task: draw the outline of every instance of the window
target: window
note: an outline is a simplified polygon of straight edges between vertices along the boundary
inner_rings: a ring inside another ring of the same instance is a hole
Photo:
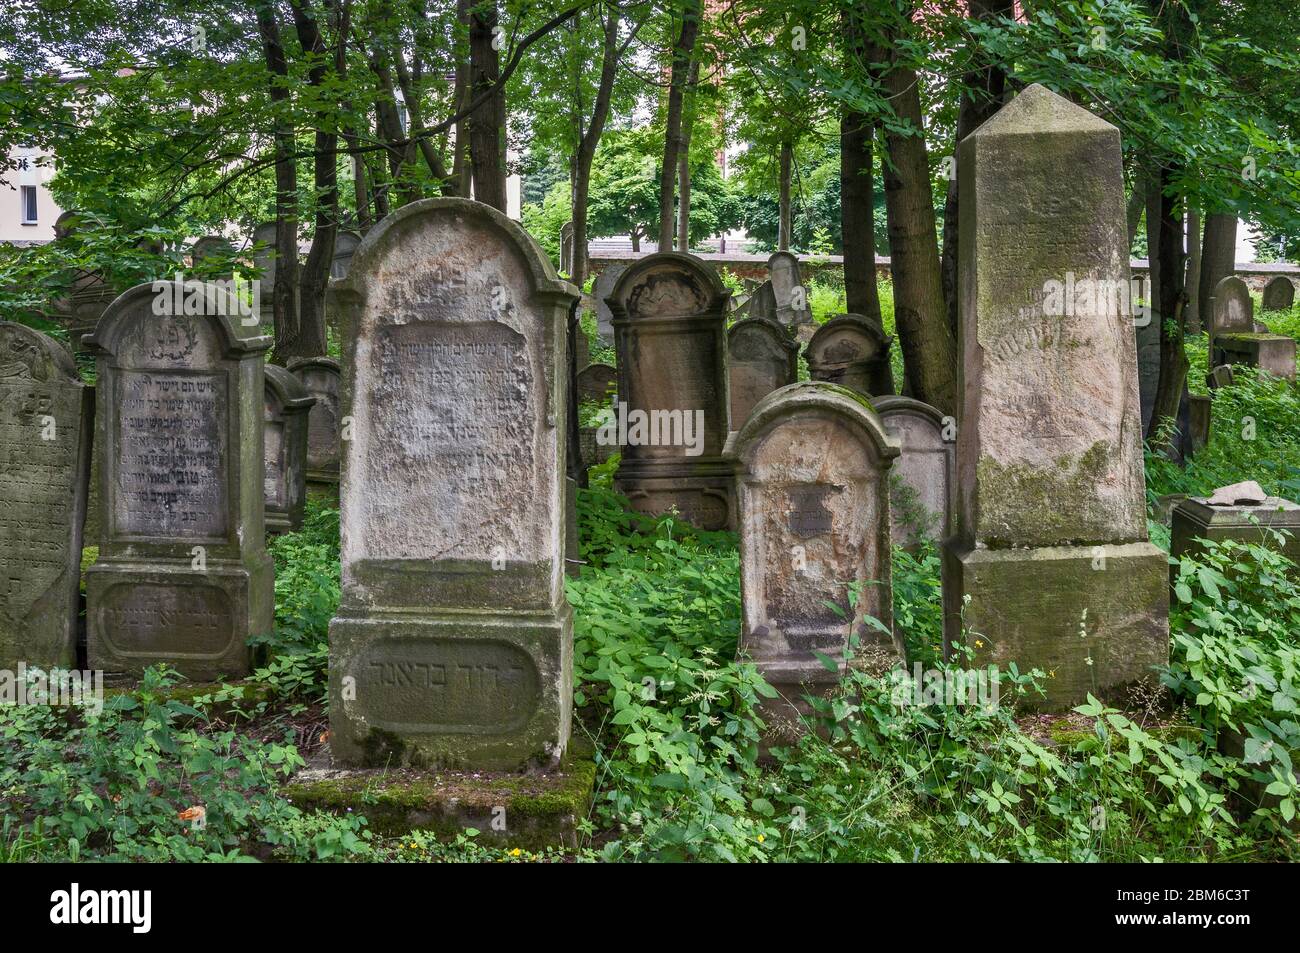
[[[37,223],[37,187],[25,185],[20,187],[22,208],[22,224],[29,225]]]

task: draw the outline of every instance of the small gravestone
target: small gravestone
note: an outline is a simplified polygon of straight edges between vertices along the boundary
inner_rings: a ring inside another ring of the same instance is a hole
[[[341,498],[342,600],[330,627],[330,713],[332,754],[339,762],[377,766],[421,765],[502,771],[555,762],[565,751],[570,731],[572,691],[572,613],[564,594],[566,515],[564,397],[567,392],[566,323],[578,291],[556,277],[552,264],[520,225],[486,205],[457,197],[413,202],[389,214],[365,237],[344,280],[330,284],[331,305],[344,327],[346,381],[343,414],[355,423],[347,442]]]
[[[1296,340],[1290,336],[1269,333],[1254,321],[1253,303],[1248,286],[1238,276],[1228,275],[1216,285],[1210,302],[1211,322],[1211,342],[1210,359],[1212,364],[1240,364],[1257,367],[1277,377],[1296,380]]]
[[[572,276],[574,251],[574,227],[572,221],[568,221],[561,226],[560,237],[560,271],[566,276]]]
[[[785,327],[772,320],[752,318],[735,323],[727,332],[731,427],[738,429],[749,416],[754,406],[769,393],[796,381],[798,368],[798,347]]]
[[[1204,448],[1208,444],[1211,434],[1212,412],[1212,400],[1209,396],[1188,394],[1187,398],[1189,411],[1189,433],[1190,449],[1193,454]]]
[[[272,342],[235,316],[240,306],[206,284],[168,281],[139,285],[116,299],[86,343],[97,357],[96,430],[100,466],[101,532],[99,558],[86,575],[89,667],[135,675],[154,663],[168,663],[196,682],[248,673],[248,637],[269,635],[272,631],[274,570],[265,548],[263,509],[263,355]]]
[[[90,401],[93,390],[82,383],[71,355],[60,343],[23,325],[0,321],[0,669],[15,672],[20,662],[46,669],[75,667],[83,521],[86,513],[93,408]]]
[[[889,355],[892,338],[886,335],[878,322],[858,314],[845,314],[833,317],[815,331],[805,349],[805,353],[811,379],[836,383],[867,396],[889,394]]]
[[[645,257],[624,271],[608,301],[614,316],[620,406],[606,436],[622,450],[614,485],[643,513],[656,515],[675,511],[690,524],[706,530],[725,529],[731,522],[731,472],[721,455],[728,431],[725,322],[729,293],[712,268],[692,254],[661,251]]]
[[[799,715],[807,712],[801,696],[822,693],[836,684],[843,673],[843,654],[852,634],[861,637],[856,656],[872,664],[899,659],[902,652],[887,634],[892,628],[889,472],[900,451],[868,404],[846,389],[827,383],[805,382],[786,386],[766,396],[728,443],[727,454],[734,463],[740,546],[743,619],[739,655],[750,658],[781,697],[763,705],[771,741],[799,734]],[[832,672],[823,659],[833,659],[841,668]]]
[[[950,536],[955,484],[955,421],[928,404],[903,396],[887,396],[871,400],[884,429],[900,443],[901,454],[895,462],[890,476],[892,536],[895,545],[913,547],[928,539],[940,542]]]
[[[767,264],[771,289],[776,306],[776,319],[785,326],[810,325],[814,322],[808,300],[808,293],[803,281],[797,256],[787,251],[778,251],[770,256]]]
[[[1222,364],[1215,367],[1207,376],[1207,385],[1213,390],[1222,387],[1234,385],[1235,379],[1235,373],[1231,365]]]
[[[338,486],[340,471],[340,442],[341,420],[340,410],[341,372],[339,362],[330,358],[318,357],[290,361],[288,369],[315,400],[308,417],[307,464],[306,478],[309,485],[326,488]]]
[[[306,492],[305,487],[308,422],[308,414],[315,401],[295,376],[279,366],[269,364],[265,366],[264,473],[265,524],[268,534],[295,531],[301,527]]]
[[[1260,545],[1280,551],[1295,564],[1300,565],[1300,504],[1264,493],[1255,481],[1221,488],[1209,497],[1189,497],[1179,502],[1173,510],[1171,522],[1169,583],[1172,588],[1179,576],[1179,558],[1183,556],[1195,557],[1204,552],[1203,540],[1229,540]],[[1280,538],[1271,531],[1279,531],[1287,534]]]
[[[628,266],[625,264],[611,263],[604,268],[597,277],[593,289],[593,296],[596,302],[597,326],[598,339],[605,346],[613,345],[615,337],[613,322],[613,314],[607,299],[612,294],[619,279]]]
[[[779,322],[777,301],[772,283],[770,279],[758,286],[750,296],[747,301],[745,312],[747,318],[762,319]]]
[[[601,363],[587,365],[577,376],[578,397],[580,402],[594,402],[607,405],[617,386],[617,372],[614,367]]]
[[[958,192],[963,235],[960,250],[959,332],[963,404],[959,422],[956,533],[943,545],[946,643],[974,652],[973,665],[1043,669],[1046,698],[1028,703],[1058,711],[1152,675],[1167,660],[1169,643],[1165,554],[1148,542],[1137,371],[1131,316],[1111,303],[1130,280],[1120,133],[1115,127],[1036,83],[1027,88],[960,143]],[[1094,282],[1095,293],[1060,307],[1062,283]]]
[[[1270,280],[1264,288],[1262,299],[1262,311],[1281,311],[1290,309],[1293,305],[1295,300],[1295,289],[1290,279],[1285,276],[1279,275]]]
[[[339,231],[335,238],[334,254],[331,260],[330,278],[342,278],[346,276],[351,260],[363,237],[358,233],[353,231]]]

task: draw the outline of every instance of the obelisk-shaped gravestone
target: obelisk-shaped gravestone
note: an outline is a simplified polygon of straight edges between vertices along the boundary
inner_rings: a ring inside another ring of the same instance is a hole
[[[274,568],[265,548],[263,497],[263,355],[272,341],[258,334],[256,315],[246,319],[215,285],[166,281],[135,286],[111,305],[85,343],[97,355],[96,421],[102,513],[99,560],[86,572],[89,667],[132,674],[163,661],[195,681],[246,674],[249,665],[247,638],[272,632]]]
[[[1092,693],[1150,676],[1168,656],[1166,559],[1147,537],[1136,359],[1131,315],[1123,312],[1129,269],[1119,131],[1114,126],[1038,85],[1029,87],[960,144],[960,329],[964,402],[958,430],[957,532],[944,549],[953,585],[944,588],[948,645],[962,641],[975,648],[978,663],[1048,671],[1046,708],[1068,708]],[[1097,291],[1061,303],[1061,286]]]
[[[0,321],[0,669],[14,672],[20,662],[46,669],[75,667],[83,519],[86,511],[92,423],[91,388],[82,384],[72,357],[59,343],[25,326]]]
[[[419,764],[507,770],[559,757],[568,742],[571,715],[572,613],[564,595],[567,370],[566,320],[578,291],[558,278],[549,260],[520,226],[487,205],[462,199],[440,198],[411,203],[386,217],[359,246],[346,278],[330,285],[331,306],[341,318],[346,351],[342,414],[352,422],[344,447],[341,505],[342,602],[330,628],[331,744],[336,760],[354,764]]]

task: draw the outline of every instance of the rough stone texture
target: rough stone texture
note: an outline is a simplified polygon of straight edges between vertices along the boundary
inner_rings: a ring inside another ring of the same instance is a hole
[[[804,351],[811,379],[836,383],[868,396],[889,394],[887,379],[892,338],[885,334],[879,323],[861,315],[845,314],[833,317],[814,332]]]
[[[1172,512],[1170,556],[1175,560],[1184,555],[1194,556],[1204,551],[1201,540],[1232,540],[1260,545],[1280,551],[1295,563],[1300,566],[1300,504],[1278,497],[1269,497],[1257,505],[1212,505],[1205,497],[1189,497],[1178,503]],[[1170,564],[1169,584],[1173,585],[1179,575],[1177,562]],[[1270,530],[1280,530],[1290,534],[1281,545]]]
[[[960,333],[963,404],[958,431],[958,499],[955,535],[944,546],[948,584],[944,593],[947,643],[983,641],[975,662],[1053,670],[1042,707],[1061,710],[1082,701],[1087,694],[1150,676],[1152,666],[1167,659],[1168,639],[1164,554],[1148,542],[1136,358],[1131,320],[1113,294],[1076,298],[1065,315],[1048,313],[1049,282],[1105,281],[1112,288],[1128,288],[1129,275],[1120,138],[1116,128],[1036,84],[1024,91],[960,144]]]
[[[689,416],[694,427],[702,411],[702,445],[699,453],[690,457],[681,442],[631,443],[623,447],[614,486],[640,511],[655,516],[675,509],[689,524],[712,531],[731,525],[731,471],[721,454],[729,429],[725,327],[729,292],[709,266],[695,256],[678,252],[660,252],[644,257],[623,273],[608,300],[614,319],[620,401],[630,414],[644,414],[663,423],[674,412],[679,425]]]
[[[749,318],[770,320],[778,322],[778,308],[774,289],[770,279],[757,286],[745,303],[745,315]]]
[[[577,374],[577,385],[579,401],[584,402],[608,403],[617,388],[617,372],[614,367],[601,363],[587,365]]]
[[[340,470],[340,429],[342,415],[340,411],[342,376],[339,362],[330,358],[319,357],[289,361],[288,369],[299,381],[316,402],[310,409],[308,422],[307,483],[331,486],[338,485]]]
[[[264,353],[272,342],[236,319],[218,315],[154,314],[159,293],[181,295],[198,285],[160,282],[135,286],[114,302],[85,343],[97,356],[96,441],[100,448],[101,537],[98,560],[86,575],[89,667],[134,675],[155,662],[168,662],[193,681],[243,675],[249,668],[247,637],[271,634],[275,570],[265,549],[263,483]]]
[[[1241,364],[1258,367],[1275,376],[1296,380],[1295,341],[1291,336],[1270,334],[1266,327],[1254,321],[1254,305],[1248,285],[1240,278],[1231,275],[1222,279],[1216,286],[1210,303],[1211,329],[1210,361],[1212,366],[1223,364]]]
[[[1263,290],[1262,301],[1262,310],[1266,311],[1281,310],[1288,310],[1293,306],[1295,299],[1295,287],[1287,276],[1278,276],[1270,280]]]
[[[1195,395],[1188,395],[1189,407],[1190,435],[1191,448],[1194,453],[1205,447],[1208,443],[1211,435],[1212,413],[1212,401],[1209,396]]]
[[[437,766],[509,770],[560,758],[570,735],[572,683],[572,616],[563,589],[566,518],[564,409],[567,405],[567,318],[578,291],[556,277],[553,267],[521,226],[485,205],[460,198],[417,201],[393,212],[366,236],[345,279],[330,285],[331,306],[341,318],[346,349],[343,415],[356,421],[352,439],[346,441],[341,497],[342,602],[330,628],[331,745],[335,758],[343,764]]]
[[[83,519],[86,511],[93,416],[92,389],[82,383],[71,355],[61,344],[23,325],[0,321],[0,669],[15,671],[19,662],[46,669],[75,667]]]
[[[315,401],[293,374],[278,366],[269,364],[265,366],[264,471],[265,524],[268,533],[295,531],[301,527],[306,493],[306,466],[308,414]]]
[[[798,346],[784,326],[768,319],[751,318],[732,324],[727,336],[731,427],[738,428],[747,420],[754,406],[771,392],[796,381],[798,370]]]
[[[629,267],[624,264],[611,264],[599,273],[593,287],[593,296],[596,300],[597,328],[598,338],[603,345],[613,345],[615,338],[613,315],[608,300],[623,273]]]
[[[776,305],[776,318],[780,324],[788,326],[813,324],[813,316],[807,301],[807,290],[803,283],[797,257],[788,251],[778,251],[769,257],[768,264],[771,291]]]
[[[814,653],[840,659],[852,631],[863,639],[859,655],[882,650],[892,658],[899,649],[863,618],[869,615],[892,628],[889,468],[900,452],[867,402],[847,389],[828,383],[806,382],[787,386],[765,397],[728,444],[728,458],[734,460],[740,541],[743,620],[739,654],[753,659],[765,678],[784,696],[769,707],[777,736],[797,734],[801,696],[836,684],[841,673],[830,671]],[[861,586],[856,610],[849,609],[848,584]]]
[[[358,233],[353,231],[341,231],[336,235],[334,253],[331,261],[330,278],[339,279],[346,277],[350,263],[355,252],[362,240],[362,236]]]
[[[955,490],[956,432],[955,422],[930,405],[903,396],[887,396],[873,399],[872,404],[886,432],[898,440],[902,454],[894,463],[890,476],[892,538],[895,545],[911,547],[928,538],[940,542],[950,535]]]

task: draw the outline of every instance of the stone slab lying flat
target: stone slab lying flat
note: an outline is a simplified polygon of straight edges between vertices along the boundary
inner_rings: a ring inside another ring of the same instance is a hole
[[[570,848],[577,847],[577,824],[589,812],[597,770],[590,749],[582,747],[576,738],[559,769],[548,773],[514,773],[333,768],[323,751],[321,759],[299,773],[281,793],[301,809],[365,815],[371,830],[382,836],[396,837],[414,830],[429,830],[441,838],[451,839],[468,828],[478,829],[477,843],[536,851],[549,846]]]

